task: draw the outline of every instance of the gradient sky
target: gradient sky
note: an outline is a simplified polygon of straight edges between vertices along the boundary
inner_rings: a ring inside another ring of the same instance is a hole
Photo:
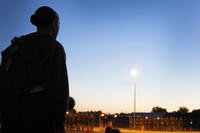
[[[60,16],[61,25],[58,39],[64,46],[67,56],[67,64],[69,73],[70,87],[70,95],[76,99],[76,110],[80,111],[95,110],[101,110],[108,113],[123,112],[127,113],[133,110],[133,80],[130,74],[131,68],[136,68],[140,71],[137,80],[137,111],[142,112],[150,112],[153,106],[165,107],[169,111],[176,111],[180,106],[184,106],[188,107],[190,111],[200,108],[200,100],[199,96],[200,92],[200,0],[55,0],[19,0],[15,1],[11,0],[0,0],[0,52],[9,45],[10,40],[15,36],[19,36],[25,34],[35,31],[35,27],[30,23],[29,18],[38,7],[45,5],[49,6],[56,10]]]

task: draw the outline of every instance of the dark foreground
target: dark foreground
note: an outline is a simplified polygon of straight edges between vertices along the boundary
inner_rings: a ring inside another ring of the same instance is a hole
[[[118,129],[122,132],[120,133],[200,133],[200,131],[141,131],[126,129]],[[69,131],[66,133],[104,133],[104,129],[102,128],[95,128],[93,132],[88,132],[74,131]]]

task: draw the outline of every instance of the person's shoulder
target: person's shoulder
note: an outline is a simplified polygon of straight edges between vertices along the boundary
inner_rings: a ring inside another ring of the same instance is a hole
[[[4,51],[3,49],[2,54],[9,53],[13,53],[17,52],[20,48],[21,47],[22,47],[24,42],[30,38],[32,38],[36,37],[36,34],[35,33],[31,33],[29,34],[20,36],[16,37],[18,36],[13,37],[13,40],[12,38],[10,44]]]
[[[11,41],[11,44],[23,43],[24,42],[34,39],[38,38],[38,36],[36,32],[32,33],[24,35],[18,36],[19,37],[15,36]]]
[[[62,44],[58,41],[54,39],[54,41],[56,49],[60,50],[58,51],[63,51],[64,53],[64,48]]]
[[[59,42],[60,41],[55,40],[56,42],[56,46],[61,49],[64,49],[63,45]]]
[[[56,45],[56,50],[55,48],[57,55],[59,55],[61,58],[62,56],[65,61],[66,59],[66,54],[64,48],[62,44],[56,40],[55,39]]]

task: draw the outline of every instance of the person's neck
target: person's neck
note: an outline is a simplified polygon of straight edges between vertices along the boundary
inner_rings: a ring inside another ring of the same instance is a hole
[[[56,38],[54,35],[52,30],[48,28],[41,28],[39,29],[38,27],[37,32],[40,34],[46,34],[50,35],[53,39],[57,39]]]
[[[49,29],[45,28],[46,29],[37,29],[37,32],[41,34],[47,34],[51,35],[51,33]]]

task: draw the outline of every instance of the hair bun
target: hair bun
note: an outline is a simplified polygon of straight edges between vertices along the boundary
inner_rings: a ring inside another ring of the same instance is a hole
[[[31,23],[36,26],[38,25],[38,20],[35,14],[33,14],[30,19]]]
[[[39,27],[44,27],[49,25],[47,24],[50,24],[53,20],[58,19],[59,19],[57,14],[52,8],[45,6],[41,6],[43,7],[38,8],[35,12],[30,18],[31,23],[36,26]]]

